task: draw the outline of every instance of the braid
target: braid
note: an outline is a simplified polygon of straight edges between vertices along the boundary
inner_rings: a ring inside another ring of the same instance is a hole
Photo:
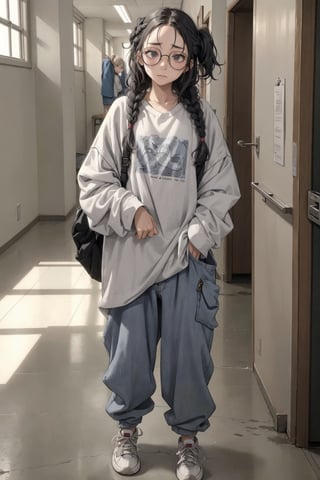
[[[206,163],[209,154],[208,147],[205,141],[206,131],[204,117],[202,108],[200,103],[200,99],[198,89],[194,84],[188,89],[180,99],[186,109],[190,115],[199,136],[199,141],[198,145],[196,149],[193,153],[195,160],[194,164],[196,168],[197,180],[198,186],[202,177]]]
[[[141,103],[145,95],[145,92],[139,92],[135,93],[134,91],[129,91],[128,95],[127,108],[127,112],[128,128],[123,140],[123,148],[124,156],[130,158],[131,153],[134,147],[135,142],[135,138],[133,130],[133,126],[136,122],[139,114],[140,108]]]
[[[138,18],[136,25],[130,36],[131,52],[129,60],[130,74],[127,83],[128,83],[127,104],[127,114],[128,128],[123,139],[123,157],[130,159],[131,154],[135,144],[135,139],[133,127],[137,120],[139,113],[141,103],[146,93],[149,83],[145,81],[144,77],[138,63],[136,61],[136,53],[139,49],[139,44],[141,41],[141,34],[146,27],[145,18]]]
[[[145,22],[145,17],[140,17],[142,18],[138,18],[134,29],[130,35],[129,40],[132,48],[133,47],[135,50],[140,41],[140,35],[147,25]]]

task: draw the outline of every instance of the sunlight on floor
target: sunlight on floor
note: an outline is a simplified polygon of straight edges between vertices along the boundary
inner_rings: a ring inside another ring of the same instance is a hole
[[[84,327],[90,325],[103,326],[104,318],[97,308],[100,290],[100,285],[92,281],[77,262],[56,262],[42,261],[28,271],[0,301],[0,384],[7,383],[42,335],[41,330],[51,327]],[[71,335],[70,356],[71,363],[81,363],[82,339],[81,334],[75,333]],[[41,332],[33,335],[35,329]]]
[[[0,335],[0,385],[7,383],[28,354],[40,338],[42,335],[22,335],[19,334],[15,335]]]

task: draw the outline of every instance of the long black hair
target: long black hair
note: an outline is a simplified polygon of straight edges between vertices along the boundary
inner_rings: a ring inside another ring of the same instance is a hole
[[[204,118],[197,84],[200,78],[214,78],[213,72],[216,67],[221,65],[217,60],[217,51],[212,37],[207,28],[198,29],[190,16],[178,9],[165,7],[159,9],[147,16],[138,20],[130,36],[129,73],[128,82],[128,107],[127,111],[128,129],[123,140],[123,156],[129,159],[135,144],[135,139],[133,129],[138,117],[141,103],[151,85],[151,80],[138,60],[138,53],[142,51],[144,42],[153,30],[162,25],[172,26],[181,36],[188,50],[188,58],[186,68],[178,79],[173,82],[173,91],[189,113],[198,133],[199,141],[194,154],[195,163],[198,180],[202,175],[205,163],[208,157],[208,149],[205,139],[206,135]]]

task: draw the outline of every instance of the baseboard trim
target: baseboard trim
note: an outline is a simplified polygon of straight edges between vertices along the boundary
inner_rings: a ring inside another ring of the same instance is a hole
[[[66,215],[39,215],[38,217],[38,221],[64,221],[74,213],[76,209],[76,206],[73,206]]]
[[[64,221],[68,219],[75,211],[77,206],[73,206],[69,212],[65,215],[39,215],[13,237],[8,241],[0,247],[0,255],[6,250],[10,247],[25,234],[34,226],[38,223],[42,221]]]
[[[54,215],[41,215],[38,217],[38,221],[40,222],[53,221],[64,221],[66,218],[66,216]]]
[[[25,227],[13,237],[3,245],[0,248],[0,254],[1,254],[11,246],[26,233],[35,225],[39,222],[38,217],[37,217],[33,220]]]
[[[283,414],[277,413],[272,403],[263,383],[254,365],[253,369],[260,390],[266,403],[273,420],[274,425],[274,429],[279,433],[287,433],[287,422],[288,418],[287,414]]]

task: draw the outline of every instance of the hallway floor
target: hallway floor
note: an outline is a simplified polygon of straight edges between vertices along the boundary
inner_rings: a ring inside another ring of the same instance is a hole
[[[0,480],[99,480],[122,479],[111,468],[109,459],[112,451],[111,439],[116,432],[116,425],[104,412],[104,406],[108,393],[101,380],[107,360],[102,342],[103,318],[97,309],[99,285],[91,280],[74,259],[74,249],[70,234],[71,219],[65,222],[40,222],[0,256]],[[284,434],[277,434],[251,368],[251,286],[245,282],[230,284],[219,282],[221,287],[219,325],[215,333],[213,351],[215,370],[210,386],[217,408],[208,431],[199,436],[205,459],[205,480],[316,480],[308,453],[291,445]],[[175,479],[176,445],[177,437],[166,426],[163,415],[167,408],[157,390],[154,396],[156,407],[144,420],[141,426],[144,433],[139,442],[143,469],[134,477],[149,480],[164,480]],[[159,379],[158,363],[155,376]]]

